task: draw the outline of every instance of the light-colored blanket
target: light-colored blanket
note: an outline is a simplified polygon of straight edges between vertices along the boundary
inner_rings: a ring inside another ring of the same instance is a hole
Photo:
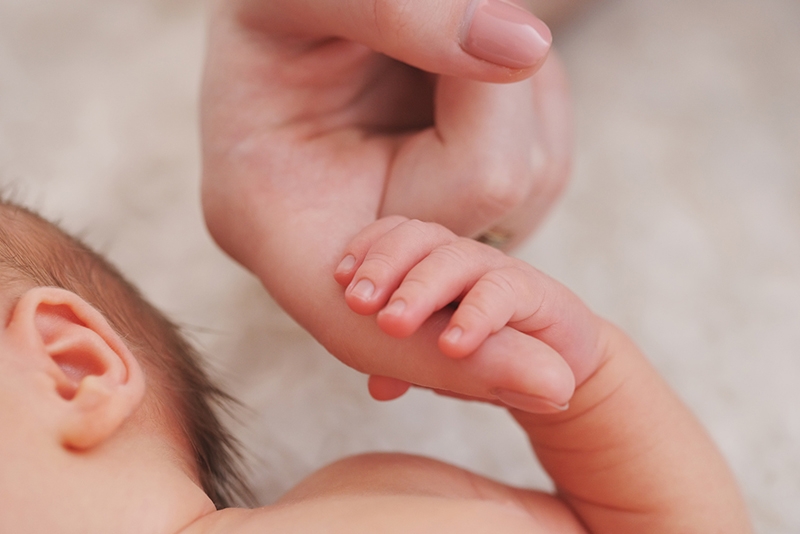
[[[577,154],[574,179],[562,202],[537,236],[519,254],[572,288],[594,308],[627,329],[708,428],[738,475],[760,532],[778,534],[800,533],[800,4],[795,0],[611,0],[597,5],[555,36],[571,74],[576,102]],[[263,502],[270,501],[312,469],[344,455],[371,450],[397,450],[430,455],[517,484],[547,485],[520,434],[499,410],[442,399],[421,391],[391,404],[377,404],[367,397],[364,378],[333,360],[271,302],[258,283],[219,252],[204,231],[198,201],[197,93],[204,39],[203,5],[190,0],[0,0],[0,184],[104,251],[163,309],[191,329],[227,384],[249,407],[238,431],[253,454],[252,479]]]

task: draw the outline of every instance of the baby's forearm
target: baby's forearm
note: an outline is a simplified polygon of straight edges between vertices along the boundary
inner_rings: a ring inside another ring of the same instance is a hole
[[[606,323],[601,328],[605,360],[596,373],[577,390],[570,407],[565,413],[551,416],[538,416],[517,412],[513,415],[525,429],[540,460],[553,479],[561,496],[594,534],[650,533],[750,533],[751,529],[743,501],[732,475],[720,454],[702,427],[628,338],[616,328]]]

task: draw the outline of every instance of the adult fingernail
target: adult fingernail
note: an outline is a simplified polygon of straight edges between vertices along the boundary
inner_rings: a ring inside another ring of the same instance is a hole
[[[559,413],[565,411],[569,408],[569,403],[560,405],[548,399],[540,397],[524,394],[502,389],[497,389],[492,392],[498,400],[509,406],[526,412],[538,414],[546,414]]]
[[[552,43],[552,35],[546,24],[524,9],[506,0],[478,0],[470,21],[468,22],[462,35],[462,48],[471,55],[504,66],[517,69],[533,67],[540,63],[546,56]]]
[[[341,273],[343,274],[351,271],[355,265],[356,261],[355,257],[352,255],[346,255],[342,260],[336,268],[334,272],[338,274]]]
[[[373,294],[375,290],[374,284],[370,281],[366,279],[361,279],[351,288],[350,295],[359,299],[359,300],[366,301],[370,299]]]

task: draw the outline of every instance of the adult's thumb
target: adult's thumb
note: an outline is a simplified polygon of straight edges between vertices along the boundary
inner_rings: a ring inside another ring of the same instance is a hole
[[[512,82],[531,76],[546,59],[552,40],[550,31],[543,22],[521,6],[518,0],[247,0],[240,14],[244,23],[277,39],[319,39],[338,37],[358,42],[398,60],[430,72],[491,82]]]

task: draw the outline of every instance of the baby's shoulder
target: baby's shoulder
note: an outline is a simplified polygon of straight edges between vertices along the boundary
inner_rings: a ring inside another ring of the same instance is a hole
[[[346,495],[342,496],[327,496],[255,509],[227,509],[211,513],[192,524],[179,534],[260,534],[271,533],[304,534],[318,532],[333,534],[404,534],[411,532],[422,534],[477,534],[501,532],[511,534],[551,534],[521,508],[511,503],[499,503],[480,500],[451,499],[440,497],[405,495]]]
[[[502,532],[510,534],[546,534],[584,532],[576,529],[577,523],[560,502],[548,495],[515,489],[443,463],[425,458],[398,454],[370,454],[347,458],[318,471],[299,484],[276,504],[256,509],[231,509],[214,512],[200,519],[180,534],[247,534],[320,532],[350,534],[396,534],[411,532],[423,534],[476,534]]]

